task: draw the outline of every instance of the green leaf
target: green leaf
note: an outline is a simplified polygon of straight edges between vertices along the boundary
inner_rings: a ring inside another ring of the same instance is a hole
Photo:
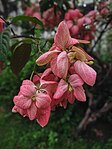
[[[40,38],[41,36],[41,30],[37,28],[35,28],[34,31],[34,35],[36,38]]]
[[[24,44],[26,43],[21,44],[19,47],[18,45],[14,51],[11,61],[11,68],[14,74],[18,75],[19,73],[28,61],[30,57],[31,51],[31,44]]]
[[[7,56],[8,51],[9,53],[9,49],[10,35],[10,27],[6,28],[3,32],[0,32],[0,53],[3,55],[0,57],[4,57],[4,55]]]
[[[35,41],[35,40],[29,38],[25,38],[23,39],[19,41],[18,41],[11,46],[10,49],[13,54],[14,52],[14,50],[19,46],[22,44],[34,44],[32,43],[36,44]]]
[[[4,61],[5,60],[5,56],[3,52],[1,50],[0,53],[0,61]]]
[[[14,17],[11,22],[12,23],[18,23],[18,21],[29,21],[39,25],[43,27],[43,25],[42,21],[41,21],[35,17],[28,16],[20,15],[15,17]]]

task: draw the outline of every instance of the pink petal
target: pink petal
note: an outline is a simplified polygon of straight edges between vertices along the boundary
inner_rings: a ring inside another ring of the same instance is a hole
[[[73,26],[73,21],[69,20],[67,21],[66,22],[66,23],[69,29]]]
[[[35,95],[36,91],[37,90],[33,87],[35,86],[26,85],[22,85],[20,88],[20,92],[22,95],[27,97],[30,98]]]
[[[79,27],[76,25],[74,25],[70,30],[70,31],[73,35],[77,35],[79,31]],[[77,40],[76,39],[76,41],[77,41]]]
[[[44,86],[42,86],[46,88],[45,89],[49,95],[53,94],[56,90],[58,83],[56,81],[55,83],[46,85],[46,87]]]
[[[31,105],[32,102],[31,99],[28,99],[22,95],[18,96],[15,96],[13,100],[14,104],[19,107],[23,109],[28,109]]]
[[[27,113],[30,120],[34,120],[36,118],[37,114],[37,108],[34,101],[33,103],[32,101],[32,104],[28,110],[27,108]]]
[[[54,81],[50,81],[40,80],[41,87],[44,88],[48,86],[48,85],[52,85],[58,83]]]
[[[45,108],[49,106],[51,102],[51,100],[50,96],[44,93],[38,93],[37,97],[36,98],[36,106],[39,108]]]
[[[29,85],[34,86],[34,83],[32,81],[28,80],[23,80],[22,85]]]
[[[76,9],[74,10],[71,9],[69,10],[70,16],[72,20],[77,19],[83,16],[83,14],[78,10],[80,9]]]
[[[66,20],[70,20],[70,13],[66,12],[65,15],[64,19]]]
[[[67,107],[67,100],[65,98],[64,100],[60,102],[60,106],[64,108],[65,110]]]
[[[59,46],[59,48],[64,50],[66,47],[68,43],[69,37],[70,39],[70,34],[66,23],[64,22],[66,21],[62,21],[59,25],[54,39],[54,43],[55,43],[58,48]]]
[[[47,76],[51,73],[51,68],[47,68],[43,73],[41,77],[41,79],[45,79],[43,78]]]
[[[73,104],[75,99],[73,95],[73,92],[71,91],[72,92],[68,91],[67,92],[67,98],[69,103],[72,104]]]
[[[63,96],[64,93],[68,90],[68,86],[67,82],[66,82],[62,79],[61,79],[57,87],[57,89],[53,97],[53,98],[58,99]]]
[[[97,12],[97,10],[93,10],[91,11],[85,16],[90,17],[95,17]]]
[[[84,83],[85,81],[88,85],[93,86],[96,80],[96,74],[95,70],[83,62],[79,61],[76,61],[74,65],[76,73],[84,80]]]
[[[69,68],[69,73],[71,74],[75,74],[76,73],[75,70],[73,63]]]
[[[78,86],[82,86],[84,83],[82,79],[80,78],[81,77],[76,74],[74,74],[70,76],[68,82],[69,80],[70,85],[74,88],[76,88]]]
[[[90,42],[90,41],[77,39],[79,42],[80,43],[89,44]]]
[[[21,109],[21,108],[15,105],[12,109],[12,112],[16,113],[16,112],[20,113],[23,117],[27,116],[27,111],[25,109]]]
[[[60,53],[57,58],[57,70],[54,71],[58,71],[58,77],[62,78],[66,78],[68,71],[69,63],[67,53],[64,51]]]
[[[82,27],[85,21],[85,18],[83,17],[81,18],[79,18],[77,22],[77,24],[79,27],[80,29]]]
[[[52,46],[49,50],[49,51],[60,50],[58,51],[62,50],[58,48],[54,42]]]
[[[83,48],[80,47],[76,47],[74,46],[77,49],[80,51],[86,56],[87,60],[94,60],[95,59],[90,56],[88,53],[86,53]],[[84,41],[86,41],[85,39]],[[80,41],[80,40],[79,40]],[[81,42],[80,42],[81,43]]]
[[[91,23],[91,19],[89,17],[85,17],[85,24],[90,24]]]
[[[40,76],[38,75],[34,75],[33,77],[33,81],[35,84],[40,82]]]
[[[41,77],[40,82],[44,81],[42,80],[50,81],[55,82],[53,81],[58,81],[58,77],[54,75],[51,68],[47,68],[43,73]],[[54,58],[51,60],[52,61]],[[54,67],[53,68],[54,70]],[[57,68],[56,67],[56,69],[57,69]]]
[[[86,99],[85,91],[81,85],[80,87],[76,87],[74,90],[74,97],[78,100],[83,102],[87,100]]]
[[[85,61],[86,62],[88,60],[95,60],[93,58],[84,51],[85,50],[80,47],[73,46],[72,49],[72,50],[76,52],[76,58],[81,61]]]
[[[40,66],[44,65],[50,62],[53,57],[57,55],[58,52],[61,52],[57,50],[52,50],[54,51],[49,51],[41,55],[36,61],[36,63]]]
[[[51,69],[54,74],[54,75],[58,76],[58,71],[56,71],[57,69],[57,57],[59,56],[54,57],[51,61],[50,64]]]
[[[59,25],[58,30],[57,28],[57,32],[55,36],[54,41],[56,46],[63,50],[68,47],[73,45],[77,43],[79,43],[77,39],[71,38],[70,35],[67,25],[63,20]]]
[[[38,110],[37,114],[37,118],[36,119],[40,126],[43,127],[46,125],[47,125],[48,121],[49,121],[51,108],[49,106],[48,108],[40,110]]]
[[[75,44],[79,43],[79,41],[77,39],[73,38],[70,37],[68,42],[67,47],[71,46]]]

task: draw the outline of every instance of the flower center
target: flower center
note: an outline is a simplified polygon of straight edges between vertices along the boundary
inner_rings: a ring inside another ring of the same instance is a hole
[[[36,100],[36,96],[34,95],[30,98],[34,101]]]

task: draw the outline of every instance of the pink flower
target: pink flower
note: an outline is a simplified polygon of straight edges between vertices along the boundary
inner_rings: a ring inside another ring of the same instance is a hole
[[[51,110],[50,106],[51,100],[50,96],[43,90],[39,88],[41,87],[35,85],[32,81],[28,80],[24,80],[21,87],[20,86],[20,91],[18,95],[16,96],[15,96],[13,100],[15,105],[12,110],[14,112],[19,112],[21,115],[29,117],[30,120],[32,120],[36,119],[39,124],[43,127],[47,124],[50,116],[50,108]]]
[[[37,64],[40,65],[44,65],[50,62],[50,65],[52,70],[55,75],[61,78],[66,78],[68,71],[70,63],[69,60],[67,53],[69,52],[69,48],[75,44],[80,42],[84,43],[82,42],[86,43],[86,41],[80,40],[78,41],[77,39],[71,38],[68,28],[65,22],[63,20],[59,25],[55,36],[54,39],[54,43],[51,49],[47,52],[40,56],[36,61]],[[56,70],[58,71],[55,71]]]
[[[74,75],[69,76],[68,81],[66,81],[62,79],[60,81],[58,84],[57,89],[53,97],[56,101],[57,99],[57,104],[60,104],[61,102],[62,106],[66,107],[67,101],[72,104],[73,104],[74,100],[76,99],[80,101],[86,101],[86,97],[85,92],[82,86],[84,83],[82,79],[76,74],[72,74]],[[63,102],[64,104],[64,105],[62,104]]]
[[[70,33],[72,36],[73,37],[77,38],[81,38],[85,40],[89,39],[90,40],[94,38],[94,36],[92,36],[92,35],[95,30],[93,30],[92,26],[96,24],[94,24],[94,19],[95,21],[97,11],[95,10],[90,11],[88,14],[84,15],[77,9],[73,10],[74,9],[69,9],[67,13],[65,13],[65,17],[64,18],[66,22],[69,29]],[[90,32],[88,33],[88,35],[86,31]]]
[[[42,87],[42,90],[47,92],[47,95],[48,93],[51,97],[53,92],[54,93],[56,89],[57,85],[58,77],[53,74],[51,70],[51,68],[47,68],[43,73],[44,74],[39,75],[41,74],[34,75],[33,80],[34,83],[35,81],[36,85],[36,86],[40,86],[40,90]]]
[[[109,11],[109,9],[107,8],[103,8],[100,12],[100,14],[104,16],[108,15]]]
[[[67,25],[65,22],[66,21],[62,21],[59,25],[55,36],[54,39],[55,46],[62,50],[66,50],[66,48],[70,48],[69,47],[74,45],[75,44],[79,43],[79,41],[77,39],[71,38]]]

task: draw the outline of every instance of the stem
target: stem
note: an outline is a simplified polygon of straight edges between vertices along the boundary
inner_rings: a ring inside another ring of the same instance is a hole
[[[30,80],[32,80],[34,72],[35,72],[36,64],[35,62],[34,67],[32,73],[31,72]]]

